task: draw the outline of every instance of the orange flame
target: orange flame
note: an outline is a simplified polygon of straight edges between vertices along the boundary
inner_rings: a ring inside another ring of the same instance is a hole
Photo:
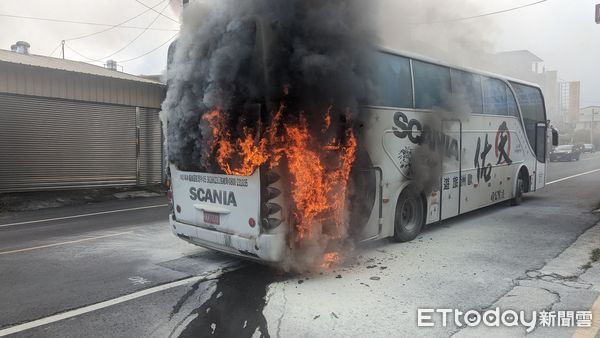
[[[336,252],[327,252],[329,253],[325,253],[323,257],[323,261],[320,266],[322,268],[327,269],[334,265],[338,264],[340,260],[340,255]]]
[[[349,122],[343,137],[334,138],[327,144],[321,144],[318,138],[311,135],[307,120],[302,114],[296,122],[283,122],[283,114],[286,108],[283,102],[273,117],[270,125],[266,127],[261,138],[255,137],[256,131],[249,128],[242,128],[242,137],[232,137],[232,133],[227,126],[228,116],[217,107],[202,117],[210,129],[208,137],[210,156],[215,157],[215,162],[227,175],[249,176],[259,167],[268,163],[270,168],[280,167],[285,157],[285,170],[289,175],[295,239],[299,241],[326,233],[332,240],[345,238],[348,222],[345,212],[348,184],[351,169],[355,159],[357,141]],[[323,119],[323,134],[331,127],[331,105]]]
[[[269,158],[266,139],[261,139],[257,142],[253,135],[255,130],[243,127],[243,137],[233,140],[231,134],[227,127],[227,115],[217,108],[206,114],[201,118],[207,123],[211,130],[210,137],[208,141],[210,145],[210,153],[207,157],[216,152],[216,161],[219,166],[227,175],[248,176],[252,174],[257,168],[267,162]]]
[[[286,125],[285,129],[287,134],[288,144],[286,151],[286,156],[288,160],[288,168],[292,181],[292,196],[295,206],[294,216],[297,223],[296,228],[299,239],[303,239],[307,236],[311,235],[315,217],[330,207],[329,201],[327,198],[327,194],[331,188],[327,181],[327,173],[319,153],[310,147],[310,135],[305,118],[301,117],[299,125],[295,126]]]

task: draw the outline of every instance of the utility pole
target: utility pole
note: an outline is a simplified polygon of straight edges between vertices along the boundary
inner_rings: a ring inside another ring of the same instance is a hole
[[[62,49],[62,58],[64,61],[65,57],[65,40],[63,40],[61,41]]]
[[[592,108],[591,126],[590,137],[590,141],[592,145],[593,147],[594,145],[594,125],[596,110],[595,108]]]

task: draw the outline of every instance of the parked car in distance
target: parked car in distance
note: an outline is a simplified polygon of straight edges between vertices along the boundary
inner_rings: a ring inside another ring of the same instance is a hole
[[[554,148],[550,154],[550,162],[563,161],[571,161],[576,160],[576,161],[580,159],[581,153],[580,147],[573,145],[561,145]]]
[[[582,151],[584,153],[594,153],[595,151],[595,149],[593,145],[591,144],[584,144],[584,147]]]

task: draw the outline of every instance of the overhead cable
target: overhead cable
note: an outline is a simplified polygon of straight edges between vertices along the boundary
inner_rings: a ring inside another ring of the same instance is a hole
[[[52,18],[38,17],[17,15],[2,13],[0,13],[0,17],[6,17],[11,18],[31,20],[53,22],[60,23],[64,23],[85,25],[105,27],[110,27],[124,29],[133,29],[142,30],[146,28],[141,26],[120,25],[92,22],[82,21],[68,20]],[[148,30],[161,31],[179,31],[178,29],[164,28],[151,28]]]
[[[543,3],[549,0],[541,0],[536,2],[530,3],[523,5],[502,10],[487,13],[466,17],[458,18],[443,20],[427,22],[414,22],[411,24],[421,25],[434,24],[449,23],[462,21],[474,19],[489,16],[505,13],[529,7]]]
[[[83,35],[79,36],[73,38],[65,39],[65,41],[72,41],[86,38],[100,34],[104,33],[111,30],[119,27],[145,14],[151,11],[151,9],[148,9],[144,11],[135,16],[128,19],[118,24],[114,25],[102,30],[96,32]],[[157,4],[151,7],[155,8],[168,1],[169,0],[162,0]]]

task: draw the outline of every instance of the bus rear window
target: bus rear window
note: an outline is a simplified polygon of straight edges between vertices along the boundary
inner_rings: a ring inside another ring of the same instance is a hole
[[[410,63],[407,58],[385,53],[378,53],[377,58],[377,65],[375,83],[375,97],[371,99],[370,105],[380,106],[393,107],[413,108],[412,95],[412,88],[410,68]]]

